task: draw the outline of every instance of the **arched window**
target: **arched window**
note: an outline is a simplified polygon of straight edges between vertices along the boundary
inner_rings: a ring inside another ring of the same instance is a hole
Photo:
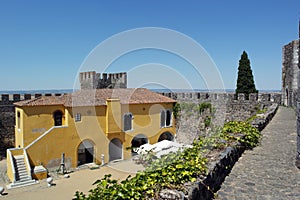
[[[78,166],[81,165],[88,163],[90,163],[94,162],[94,145],[91,141],[87,140],[84,140],[79,146],[77,151],[78,155]]]
[[[19,131],[21,128],[21,115],[19,111],[17,113],[17,127]]]
[[[115,138],[111,140],[109,144],[109,161],[118,160],[122,159],[123,150],[122,143],[118,138]]]
[[[162,110],[161,113],[161,127],[165,127],[166,116],[165,111],[166,110]]]
[[[174,135],[172,133],[168,132],[165,132],[161,134],[158,140],[158,142],[165,140],[173,141],[174,139]]]
[[[54,122],[54,126],[62,126],[62,121],[63,113],[59,110],[55,111],[53,114]]]
[[[171,124],[171,112],[172,111],[168,110],[166,112],[166,126],[170,126]]]
[[[144,144],[148,143],[148,138],[143,134],[139,134],[137,135],[133,138],[131,142],[131,146],[132,154],[133,156],[137,154],[136,152],[136,148],[137,148]]]

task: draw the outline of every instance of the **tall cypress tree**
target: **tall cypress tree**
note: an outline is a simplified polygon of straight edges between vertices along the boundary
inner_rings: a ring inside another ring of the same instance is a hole
[[[248,99],[250,93],[258,93],[258,91],[256,89],[252,72],[250,64],[250,61],[246,52],[244,50],[242,56],[241,54],[241,59],[239,60],[238,75],[236,89],[236,94],[240,93],[244,93],[247,99]]]

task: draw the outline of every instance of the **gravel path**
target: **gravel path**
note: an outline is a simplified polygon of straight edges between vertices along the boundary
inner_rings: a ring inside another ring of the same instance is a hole
[[[217,199],[227,200],[242,199],[258,199],[262,200],[267,199],[300,199],[300,170],[295,167],[296,143],[296,116],[294,110],[284,107],[280,107],[270,124],[262,131],[262,140],[260,145],[251,151],[246,151],[235,165],[230,174],[225,180],[217,194]]]
[[[0,186],[3,185],[7,184],[8,183],[8,179],[6,173],[6,168],[7,170],[6,164],[6,160],[4,159],[5,160],[0,160]]]

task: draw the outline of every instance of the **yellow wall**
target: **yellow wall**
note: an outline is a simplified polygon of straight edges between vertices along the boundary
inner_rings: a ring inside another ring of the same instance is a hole
[[[109,142],[105,135],[105,106],[95,108],[93,107],[78,107],[73,109],[71,108],[66,109],[65,113],[67,114],[66,118],[68,118],[67,127],[54,129],[29,148],[27,150],[32,165],[42,165],[48,168],[52,167],[60,161],[62,153],[65,153],[65,159],[71,162],[71,167],[77,167],[77,152],[78,148],[82,141],[88,140],[95,144],[94,150],[95,162],[99,163],[101,154],[108,154],[107,146]],[[77,122],[74,121],[75,116],[76,112],[81,114],[81,121]]]
[[[7,150],[7,162],[6,160],[7,164],[7,174],[8,178],[12,181],[16,180],[15,179],[13,171],[13,160],[11,158],[12,155],[10,150]]]
[[[77,140],[78,142],[78,137],[69,133],[66,128],[55,128],[33,145],[26,148],[29,159],[32,166],[42,165],[47,168],[51,168],[57,165],[59,166],[62,153],[65,153],[65,157],[66,159],[70,158],[73,166],[75,161],[74,158],[74,151]]]
[[[106,136],[106,106],[99,106],[97,107],[84,107],[70,108],[69,111],[70,115],[69,126],[68,131],[72,131],[78,135],[78,139],[76,142],[73,156],[77,162],[77,150],[82,141],[88,140],[95,144],[94,151],[96,160],[95,161],[99,163],[100,161],[101,154],[108,155],[108,149],[107,147],[109,142]],[[76,113],[81,113],[81,122],[75,122],[74,119]]]
[[[176,130],[175,123],[173,122],[171,127],[160,128],[160,124],[161,116],[160,117],[161,110],[168,109],[172,110],[174,104],[170,103],[166,103],[164,104],[138,104],[122,105],[122,115],[128,112],[132,113],[133,117],[133,126],[131,131],[127,131],[125,135],[125,139],[123,145],[124,151],[124,158],[126,159],[131,157],[131,150],[126,150],[126,147],[131,147],[131,142],[134,137],[139,134],[143,134],[148,138],[148,142],[151,144],[158,142],[158,139],[161,134],[167,131],[171,133],[175,136]]]
[[[120,100],[118,99],[108,99],[107,101],[106,120],[107,124],[106,125],[106,132],[107,134],[112,133],[117,133],[121,132],[122,127],[121,126],[121,118],[122,120],[121,113],[121,107]]]
[[[149,140],[151,144],[156,143],[160,135],[167,131],[175,135],[175,123],[172,127],[160,128],[160,113],[162,109],[172,109],[173,103],[163,104],[149,104],[127,105],[121,105],[119,100],[112,99],[107,101],[107,106],[87,107],[65,108],[62,106],[42,106],[15,108],[22,113],[23,127],[21,133],[23,133],[23,137],[18,133],[20,137],[16,140],[16,144],[25,147],[41,135],[42,133],[31,131],[42,129],[48,130],[54,125],[53,118],[53,113],[57,110],[61,110],[64,114],[63,123],[64,127],[56,127],[51,131],[32,145],[26,149],[30,162],[32,166],[41,165],[47,168],[51,168],[60,164],[61,154],[65,152],[65,160],[70,163],[70,167],[77,167],[78,153],[78,148],[82,141],[87,140],[91,141],[94,145],[94,152],[95,162],[100,163],[101,154],[105,154],[105,162],[108,162],[109,156],[109,144],[112,139],[116,138],[120,139],[123,145],[123,159],[131,158],[131,150],[126,150],[126,147],[130,147],[133,137],[139,134],[144,134]],[[123,122],[123,114],[131,112],[134,118],[132,122],[133,126],[132,130],[125,133],[122,130]],[[81,121],[77,122],[74,121],[76,113],[81,113]]]
[[[53,113],[58,110],[60,110],[64,115],[65,111],[65,110],[63,106],[29,106],[31,107],[16,108],[16,115],[19,110],[21,113],[21,118],[22,120],[21,125],[21,130],[16,130],[16,147],[21,147],[21,148],[25,147],[41,135],[52,127],[54,126]],[[65,121],[65,117],[63,117],[63,126],[66,122]]]

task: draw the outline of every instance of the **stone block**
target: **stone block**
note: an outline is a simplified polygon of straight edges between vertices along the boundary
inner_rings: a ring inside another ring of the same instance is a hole
[[[1,98],[2,102],[9,102],[9,94],[2,94],[2,97]]]
[[[245,94],[241,93],[239,93],[238,96],[238,100],[240,101],[244,101],[245,99]]]
[[[39,166],[35,166],[33,170],[32,177],[37,180],[42,180],[47,178],[48,174],[46,169],[41,165]]]
[[[19,94],[13,94],[13,101],[16,102],[20,101],[21,99],[21,95]]]
[[[30,100],[31,98],[31,94],[24,94],[24,99],[26,100]]]

